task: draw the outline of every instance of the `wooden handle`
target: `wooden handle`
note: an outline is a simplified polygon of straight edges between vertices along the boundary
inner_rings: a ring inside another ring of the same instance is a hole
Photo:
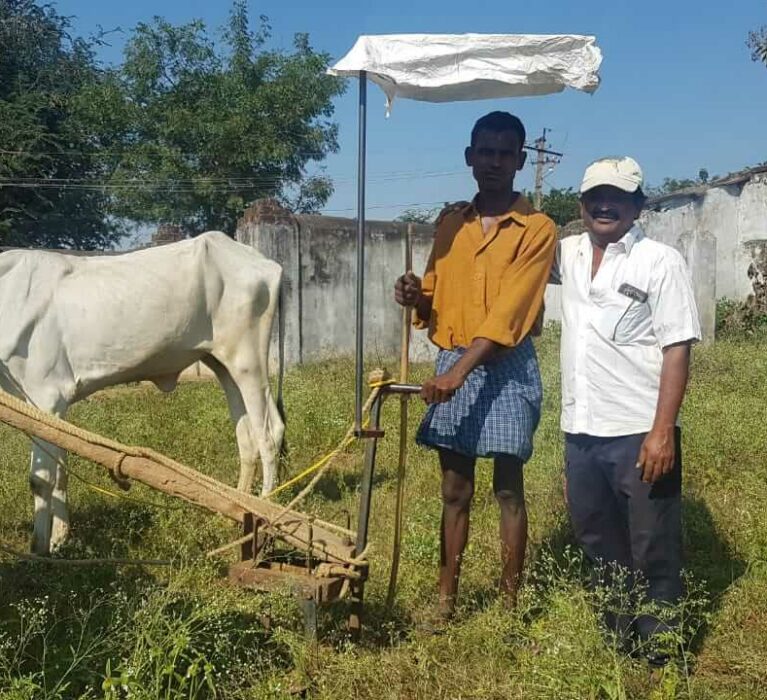
[[[407,383],[409,367],[409,356],[410,332],[412,317],[412,307],[403,307],[400,367],[400,383]],[[412,223],[408,223],[405,239],[404,261],[406,273],[412,270]]]

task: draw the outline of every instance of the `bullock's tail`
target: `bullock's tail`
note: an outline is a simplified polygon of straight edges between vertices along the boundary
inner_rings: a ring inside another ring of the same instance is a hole
[[[284,382],[285,350],[285,325],[283,312],[284,308],[283,300],[284,287],[281,282],[279,289],[278,296],[278,371],[277,394],[276,405],[281,418],[285,423],[286,417],[284,408],[283,391]]]
[[[278,294],[278,366],[276,407],[285,427],[287,424],[287,419],[284,404],[284,397],[283,393],[284,383],[285,359],[285,330],[284,307],[284,285],[281,278]],[[284,458],[287,454],[287,437],[285,432],[281,444],[278,462],[278,478],[281,482],[286,462]]]

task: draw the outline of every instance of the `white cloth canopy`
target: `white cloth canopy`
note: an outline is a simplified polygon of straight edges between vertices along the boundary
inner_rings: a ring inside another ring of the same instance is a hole
[[[562,91],[566,86],[593,93],[599,85],[598,69],[603,58],[594,36],[566,35],[434,34],[360,35],[351,51],[328,70],[329,74],[340,76],[356,76],[362,71],[385,92],[389,106],[395,96],[424,101],[441,102],[540,95]]]

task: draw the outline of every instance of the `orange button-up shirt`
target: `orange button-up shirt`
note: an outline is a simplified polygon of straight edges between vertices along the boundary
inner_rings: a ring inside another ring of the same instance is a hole
[[[493,228],[485,234],[474,203],[445,216],[438,226],[422,285],[423,294],[432,298],[430,319],[415,319],[416,327],[428,327],[429,339],[441,348],[468,347],[475,338],[487,338],[503,346],[512,347],[520,343],[531,332],[542,306],[543,297],[555,253],[557,237],[555,224],[548,216],[535,210],[529,201],[520,194],[509,211],[497,220]]]

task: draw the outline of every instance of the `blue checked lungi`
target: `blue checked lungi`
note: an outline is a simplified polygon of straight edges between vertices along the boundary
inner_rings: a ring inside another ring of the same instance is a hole
[[[518,346],[502,351],[499,357],[475,368],[448,402],[430,405],[416,436],[416,443],[432,448],[444,448],[471,457],[489,457],[515,455],[525,462],[532,456],[533,436],[539,422],[542,397],[542,385],[533,341],[529,336]],[[442,374],[450,370],[466,350],[459,348],[454,350],[440,350],[436,360],[436,374]]]

